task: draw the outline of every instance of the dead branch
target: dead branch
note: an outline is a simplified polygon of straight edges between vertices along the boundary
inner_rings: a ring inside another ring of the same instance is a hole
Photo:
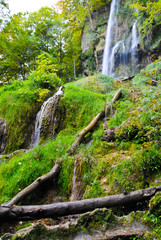
[[[6,206],[4,205],[0,207],[0,221],[12,221],[29,220],[47,218],[52,218],[54,219],[58,217],[70,215],[75,214],[85,213],[86,212],[91,211],[97,208],[102,208],[106,207],[107,208],[116,207],[120,206],[127,205],[130,203],[138,202],[149,199],[157,193],[155,192],[161,191],[161,184],[160,186],[139,190],[126,194],[113,195],[99,198],[80,200],[81,201],[68,202],[64,202],[46,205],[21,206]]]
[[[19,203],[23,199],[29,195],[33,192],[41,186],[39,185],[41,185],[46,182],[53,179],[55,177],[56,177],[60,170],[60,161],[58,164],[57,162],[54,166],[51,170],[51,171],[44,175],[43,175],[35,180],[35,181],[28,186],[24,189],[21,191],[14,197],[8,202],[2,205],[3,206],[7,207],[11,207],[11,206]]]

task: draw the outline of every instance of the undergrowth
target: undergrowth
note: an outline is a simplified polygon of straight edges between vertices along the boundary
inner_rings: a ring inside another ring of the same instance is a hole
[[[0,190],[2,194],[0,198],[1,203],[7,201],[22,189],[33,181],[39,176],[49,171],[54,164],[59,158],[63,159],[61,171],[59,176],[58,185],[61,194],[67,197],[70,197],[72,186],[73,169],[75,160],[77,160],[77,179],[81,184],[81,191],[83,198],[90,198],[133,191],[139,189],[151,186],[155,186],[156,176],[160,176],[161,168],[160,137],[161,133],[160,90],[160,75],[161,61],[157,61],[149,66],[134,78],[132,83],[125,83],[115,82],[110,78],[104,76],[98,75],[69,83],[65,85],[64,96],[61,98],[59,106],[63,115],[62,129],[54,141],[48,140],[45,146],[39,146],[33,150],[22,156],[15,156],[8,160],[3,160],[0,166],[0,177],[1,183]],[[75,139],[77,134],[90,123],[97,114],[104,109],[107,100],[110,102],[117,89],[123,87],[121,98],[113,105],[113,117],[111,115],[106,127],[119,127],[116,133],[116,139],[113,143],[102,141],[102,137],[104,133],[102,120],[99,122],[94,130],[85,137],[84,141],[78,148],[74,156],[69,156],[68,151],[69,147]],[[29,83],[23,83],[21,87],[15,84],[0,89],[2,96],[0,100],[2,106],[8,97],[7,112],[3,106],[0,111],[1,117],[6,117],[9,121],[14,121],[17,110],[25,105],[29,113],[32,108],[30,103],[36,101],[39,106],[39,101],[37,101],[33,92],[28,91],[29,98],[25,99],[23,91],[26,89]],[[154,227],[154,231],[160,234],[158,228],[161,220],[157,217],[158,222]],[[19,116],[23,116],[25,109],[16,119],[21,124]],[[157,85],[153,85],[150,79],[157,81]],[[16,99],[20,99],[19,104],[16,103]],[[11,114],[15,114],[11,120]],[[22,90],[22,100],[20,93]]]

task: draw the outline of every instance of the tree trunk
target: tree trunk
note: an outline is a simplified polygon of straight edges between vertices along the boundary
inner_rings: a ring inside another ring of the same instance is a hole
[[[131,75],[133,76],[126,77],[119,80],[120,81],[125,81],[132,80],[135,76],[136,75]]]
[[[91,25],[91,29],[94,33],[94,28],[91,14],[89,6],[88,0],[85,0],[88,11],[90,24]]]
[[[43,175],[35,180],[35,181],[20,192],[8,202],[2,205],[2,206],[9,207],[13,206],[14,205],[19,203],[19,202],[37,189],[44,183],[54,178],[55,177],[56,177],[60,170],[60,165],[61,167],[60,163],[56,163],[54,167],[53,167],[51,171],[44,175]]]
[[[104,115],[104,111],[100,112],[91,122],[91,123],[78,134],[77,135],[76,139],[72,145],[69,150],[70,153],[72,153],[76,150],[75,149],[80,143],[85,135],[94,128],[94,127],[101,117],[102,118]]]
[[[45,218],[52,218],[54,219],[58,217],[76,214],[84,213],[88,211],[91,211],[97,208],[104,208],[104,207],[108,208],[121,206],[126,205],[130,203],[138,202],[149,199],[153,196],[154,196],[156,192],[161,191],[161,185],[157,187],[153,187],[146,189],[139,190],[126,194],[113,195],[100,198],[89,199],[71,202],[65,202],[46,205],[21,206],[10,206],[12,207],[5,206],[1,206],[0,209],[0,221],[12,221],[29,220]]]
[[[82,141],[84,136],[90,131],[94,128],[97,123],[105,114],[105,110],[104,110],[98,114],[91,122],[91,123],[78,134],[77,135],[76,139],[72,145],[69,150],[69,153],[73,154],[76,148]],[[112,104],[113,103],[116,101],[117,101],[121,94],[121,89],[119,89],[114,96],[112,100]],[[110,109],[110,104],[106,104],[106,111],[107,113]]]

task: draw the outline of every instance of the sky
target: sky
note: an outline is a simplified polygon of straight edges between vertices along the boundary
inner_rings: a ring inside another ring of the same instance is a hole
[[[19,12],[27,12],[25,11],[31,12],[36,11],[40,9],[42,7],[48,6],[51,7],[57,2],[59,1],[57,0],[9,0],[5,2],[8,2],[10,11],[11,11],[11,14],[15,14]]]

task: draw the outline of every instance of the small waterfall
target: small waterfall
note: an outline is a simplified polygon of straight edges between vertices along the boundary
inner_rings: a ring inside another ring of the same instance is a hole
[[[131,51],[132,71],[135,72],[136,70],[137,64],[139,63],[138,48],[137,48],[140,41],[137,27],[137,21],[135,21],[132,28],[132,40],[131,47]]]
[[[113,107],[111,103],[110,105],[110,109],[111,117],[113,117],[114,113]]]
[[[114,37],[116,40],[116,36],[117,32],[115,31],[114,33],[114,29],[118,29],[114,27],[117,26],[117,18],[116,14],[118,10],[118,6],[119,0],[112,0],[110,11],[110,13],[108,23],[106,35],[106,41],[104,51],[103,57],[102,74],[109,75],[110,75],[110,63],[112,47],[112,41]]]
[[[37,113],[35,125],[34,135],[33,140],[32,147],[35,147],[33,146],[38,145],[39,140],[40,136],[41,127],[43,119],[43,118],[47,112],[50,106],[53,102],[53,101],[57,96],[61,96],[63,94],[62,87],[63,89],[62,85],[55,94],[51,97],[45,101],[41,107],[40,111]]]
[[[76,199],[76,173],[77,161],[77,157],[74,162],[74,168],[73,175],[72,186],[71,201],[75,201]]]

